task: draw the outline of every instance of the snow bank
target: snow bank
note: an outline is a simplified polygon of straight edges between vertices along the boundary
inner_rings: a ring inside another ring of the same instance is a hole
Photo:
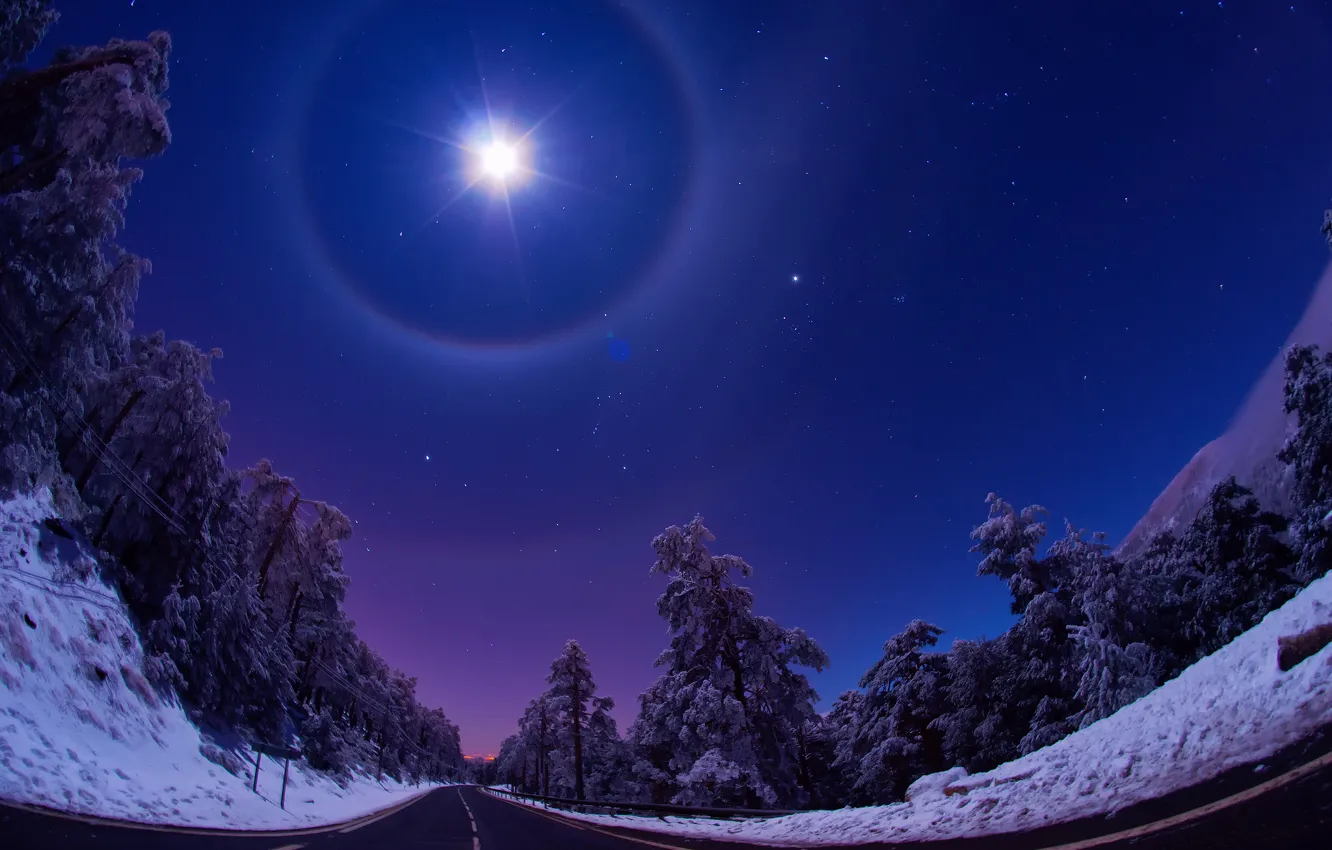
[[[343,821],[387,807],[429,790],[359,776],[343,788],[327,776],[292,763],[284,811],[280,809],[281,763],[263,759],[256,794],[251,791],[253,755],[247,751],[237,753],[248,765],[204,739],[179,705],[156,694],[141,675],[142,648],[117,593],[96,579],[92,564],[73,543],[42,529],[42,520],[55,514],[47,493],[0,503],[0,798],[115,818],[156,823],[246,829],[288,829]],[[226,761],[238,772],[234,775],[218,763]]]
[[[568,815],[592,822],[690,836],[782,845],[812,846],[958,838],[1029,829],[1088,816],[1105,814],[1211,779],[1232,768],[1263,760],[1332,721],[1332,644],[1283,675],[1277,670],[1277,640],[1332,621],[1332,575],[1317,581],[1235,641],[1189,668],[1179,677],[1113,715],[1046,748],[987,772],[969,777],[957,770],[922,778],[912,786],[910,802],[884,806],[805,813],[761,821],[746,822],[597,815]]]

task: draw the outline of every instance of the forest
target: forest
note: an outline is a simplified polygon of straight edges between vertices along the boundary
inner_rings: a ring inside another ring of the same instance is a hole
[[[663,672],[640,698],[639,712],[623,736],[617,734],[608,699],[598,696],[587,655],[573,640],[552,664],[548,689],[533,699],[500,750],[499,780],[529,793],[578,799],[749,808],[807,809],[880,804],[902,800],[913,780],[956,766],[974,774],[1043,748],[1138,699],[1236,638],[1329,569],[1327,518],[1332,507],[1332,357],[1298,346],[1286,358],[1285,406],[1299,424],[1278,457],[1286,465],[1294,510],[1289,518],[1264,509],[1249,490],[1231,478],[1217,484],[1194,519],[1178,533],[1161,532],[1139,551],[1118,559],[1103,538],[1066,523],[1063,536],[1048,542],[1044,507],[1018,508],[990,493],[989,514],[971,533],[980,576],[999,578],[1008,587],[1015,624],[995,639],[958,640],[940,649],[941,626],[915,619],[885,641],[882,656],[860,677],[859,688],[842,693],[823,712],[804,670],[821,671],[829,659],[809,635],[754,612],[754,594],[738,582],[753,570],[742,558],[709,552],[712,536],[701,518],[669,528],[652,542],[657,558],[651,569],[667,581],[656,608],[667,624],[671,640],[656,662]]]
[[[88,545],[131,611],[148,654],[145,671],[158,689],[177,695],[199,725],[241,731],[251,742],[298,743],[312,767],[343,774],[359,766],[406,780],[444,780],[464,775],[458,729],[442,712],[417,702],[414,679],[392,668],[358,636],[343,607],[348,584],[341,557],[353,525],[337,508],[306,496],[266,460],[240,470],[228,466],[227,406],[208,392],[218,351],[133,330],[138,287],[150,264],[115,244],[140,167],[170,144],[166,93],[172,41],[166,33],[56,54],[48,66],[32,69],[24,64],[55,17],[46,0],[0,0],[0,496],[48,489],[65,530]],[[1285,407],[1296,427],[1278,458],[1286,465],[1291,507],[1282,515],[1266,508],[1240,481],[1222,481],[1190,523],[1118,558],[1103,538],[1069,524],[1052,540],[1044,507],[1017,507],[993,494],[972,536],[980,574],[1006,583],[1016,621],[1003,635],[941,646],[942,626],[916,619],[885,640],[882,657],[823,711],[808,676],[829,660],[812,636],[757,613],[747,561],[709,551],[712,535],[700,517],[655,537],[652,570],[666,584],[656,606],[671,636],[632,723],[621,733],[581,646],[571,639],[551,665],[547,689],[532,699],[492,767],[497,780],[534,793],[583,799],[788,809],[877,804],[901,799],[915,778],[957,765],[978,772],[1048,745],[1140,698],[1245,631],[1329,569],[1327,516],[1332,509],[1332,358],[1311,348],[1293,348],[1286,362]]]
[[[227,466],[226,404],[209,395],[213,363],[222,353],[132,329],[138,287],[150,263],[116,246],[130,194],[143,172],[129,163],[158,156],[172,140],[166,114],[171,38],[158,31],[143,41],[113,40],[103,47],[58,51],[47,67],[25,70],[24,63],[56,16],[46,0],[0,0],[0,495],[50,489],[66,534],[77,535],[92,549],[132,613],[147,653],[146,674],[159,689],[177,694],[198,725],[241,733],[253,743],[299,743],[311,766],[345,775],[356,764],[405,780],[443,780],[459,776],[463,766],[457,727],[438,709],[427,709],[415,699],[416,680],[392,668],[358,637],[343,608],[348,580],[342,569],[342,545],[352,534],[352,523],[338,508],[305,496],[266,460],[239,471]]]

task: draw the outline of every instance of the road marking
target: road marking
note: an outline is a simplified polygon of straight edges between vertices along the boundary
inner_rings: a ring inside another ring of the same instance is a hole
[[[611,837],[665,850],[685,850],[686,845],[660,843],[637,837],[601,829],[588,823],[575,823],[572,819],[548,813],[549,810],[539,809],[510,800],[498,795],[491,795],[498,799],[569,827],[594,831]],[[757,845],[741,844],[737,843],[737,847],[752,846]],[[687,840],[694,836],[675,836]]]
[[[476,822],[470,809],[464,797],[460,786],[458,790],[459,797],[465,808],[473,834],[473,850],[480,850],[480,844]]]
[[[372,824],[396,814],[404,808],[428,795],[421,795],[411,800],[405,805],[388,810],[362,821],[353,824],[342,829],[336,830],[340,834],[345,834],[353,832],[361,828]]]
[[[289,844],[273,849],[276,850],[300,850],[306,845],[302,844]]]
[[[1263,783],[1214,802],[1183,813],[1148,824],[1093,838],[1059,845],[1050,845],[1040,850],[1087,850],[1107,844],[1144,836],[1185,824],[1258,797],[1267,792],[1299,780],[1325,767],[1332,765],[1332,753],[1327,753],[1319,758]]]

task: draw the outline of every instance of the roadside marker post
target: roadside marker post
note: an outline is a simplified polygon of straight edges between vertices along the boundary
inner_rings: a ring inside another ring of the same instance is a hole
[[[294,748],[278,745],[261,743],[255,745],[256,759],[255,772],[252,791],[257,794],[257,785],[260,761],[263,754],[267,754],[274,759],[280,759],[284,761],[280,799],[280,808],[285,811],[285,796],[288,779],[290,760],[294,757],[299,757],[300,751]]]

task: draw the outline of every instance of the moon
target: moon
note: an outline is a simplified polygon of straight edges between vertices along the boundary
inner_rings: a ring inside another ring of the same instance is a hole
[[[519,154],[516,147],[503,141],[497,141],[491,143],[481,151],[481,165],[483,173],[495,181],[505,182],[515,176],[520,168]]]

